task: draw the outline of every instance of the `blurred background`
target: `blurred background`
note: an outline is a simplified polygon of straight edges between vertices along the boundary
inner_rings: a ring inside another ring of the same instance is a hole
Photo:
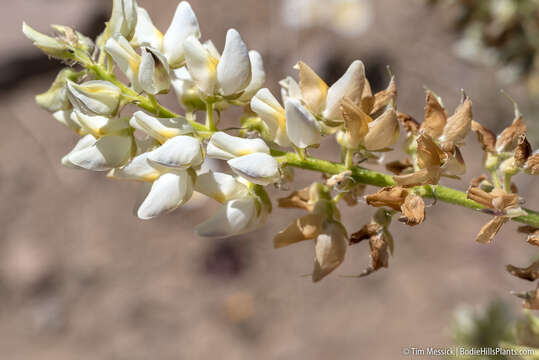
[[[313,247],[310,241],[275,251],[272,246],[273,235],[301,212],[277,209],[267,225],[254,233],[222,240],[196,238],[191,230],[215,209],[214,203],[200,201],[159,219],[143,222],[131,214],[138,184],[108,180],[101,174],[63,168],[59,160],[76,144],[76,136],[35,105],[33,97],[48,88],[60,66],[37,51],[20,31],[23,19],[40,31],[48,32],[49,23],[69,25],[92,37],[100,33],[110,13],[111,1],[59,0],[29,0],[16,2],[3,0],[0,18],[0,229],[0,358],[12,360],[117,359],[391,359],[403,357],[401,349],[411,346],[440,346],[452,343],[449,325],[459,305],[483,306],[499,297],[509,304],[508,310],[519,314],[521,301],[509,295],[509,290],[528,291],[531,286],[505,272],[506,263],[525,267],[538,252],[516,232],[516,223],[507,224],[489,247],[475,242],[475,236],[489,216],[441,203],[427,210],[427,221],[414,229],[397,222],[391,226],[396,248],[388,268],[361,279],[338,277],[360,273],[369,263],[369,247],[365,242],[349,248],[345,265],[316,285],[306,275],[312,270]],[[441,95],[449,112],[454,111],[463,87],[473,101],[474,118],[498,132],[512,121],[513,105],[498,92],[502,87],[517,100],[531,130],[528,137],[534,148],[539,146],[536,98],[527,78],[512,70],[510,77],[500,61],[473,61],[473,50],[465,61],[457,50],[463,35],[456,20],[462,14],[456,6],[432,5],[425,1],[359,0],[359,6],[330,7],[331,1],[191,0],[205,39],[210,39],[222,50],[226,29],[237,28],[250,48],[262,52],[268,77],[266,85],[277,95],[279,79],[296,74],[292,67],[300,58],[316,70],[329,84],[335,81],[355,58],[363,59],[373,88],[380,91],[389,81],[385,65],[390,65],[399,85],[399,110],[423,119],[424,85]],[[462,180],[444,180],[444,184],[465,190],[471,178],[481,173],[482,150],[471,133],[463,152],[469,171]],[[178,0],[138,0],[162,31],[166,31]],[[343,211],[345,224],[352,233],[371,219],[374,209],[361,205]],[[539,208],[538,184],[522,174],[514,179],[529,208]],[[294,189],[308,184],[320,175],[299,172]],[[337,148],[323,153],[323,157],[337,159]],[[164,103],[179,111],[172,95]],[[272,198],[288,194],[273,188]],[[390,153],[389,160],[398,159],[400,153]],[[233,123],[234,110],[224,120]]]

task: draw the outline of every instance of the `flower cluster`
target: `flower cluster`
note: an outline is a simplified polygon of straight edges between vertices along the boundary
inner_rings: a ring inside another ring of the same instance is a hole
[[[293,179],[292,167],[322,172],[324,179],[278,200],[281,208],[301,208],[309,213],[296,219],[274,238],[275,249],[312,239],[315,254],[312,281],[319,281],[344,262],[347,246],[369,239],[371,263],[360,277],[387,266],[394,244],[389,228],[394,215],[400,212],[399,221],[414,227],[424,222],[426,207],[423,196],[482,210],[494,217],[479,234],[478,241],[488,243],[502,224],[511,219],[531,225],[529,242],[537,246],[538,213],[524,209],[510,178],[521,171],[534,175],[538,173],[538,154],[534,154],[525,136],[526,128],[520,116],[497,138],[472,118],[472,101],[464,94],[453,115],[449,116],[440,98],[428,89],[426,98],[425,119],[421,124],[397,109],[397,85],[393,74],[385,90],[373,93],[361,60],[353,61],[340,79],[330,86],[308,65],[301,61],[296,64],[299,81],[291,76],[281,80],[280,100],[264,87],[265,75],[261,54],[248,48],[236,30],[228,30],[223,51],[219,52],[210,40],[203,41],[196,16],[187,1],[180,2],[164,36],[153,24],[147,12],[133,0],[114,0],[112,15],[104,31],[94,42],[68,27],[55,26],[56,37],[44,35],[23,24],[23,33],[47,54],[69,65],[58,74],[50,89],[36,98],[38,104],[52,114],[54,118],[81,136],[77,144],[62,160],[63,165],[73,168],[107,172],[109,178],[140,181],[146,194],[137,205],[136,213],[140,219],[151,219],[170,212],[188,202],[195,192],[220,202],[221,207],[195,230],[202,237],[227,237],[251,231],[264,224],[273,208],[265,187],[272,185],[281,190]],[[459,178],[467,170],[460,150],[470,130],[476,131],[486,152],[485,165],[493,177],[490,183],[486,177],[476,180],[466,193],[438,185],[443,177]],[[378,208],[370,223],[350,235],[342,222],[338,204],[342,200],[351,207],[360,203],[367,184],[383,188],[364,197],[367,204]],[[405,149],[410,158],[385,164],[394,177],[358,166],[362,162],[382,162],[385,154],[398,142],[401,126],[406,132]],[[323,137],[334,137],[342,150],[341,161],[333,162],[309,156],[310,149],[319,147]],[[232,107],[243,108],[240,128],[221,128],[220,113]],[[156,97],[173,89],[185,115],[178,114],[162,106]],[[226,162],[229,172],[214,172],[203,166],[209,158]],[[127,104],[137,105],[140,109],[126,116]],[[204,121],[197,119],[203,113]]]

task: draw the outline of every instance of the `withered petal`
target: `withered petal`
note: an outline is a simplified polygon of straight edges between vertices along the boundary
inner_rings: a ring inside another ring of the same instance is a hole
[[[443,161],[446,157],[446,153],[437,145],[429,135],[425,134],[421,134],[417,139],[417,153],[418,165],[420,169],[425,169],[433,167],[440,167]]]
[[[530,144],[523,133],[519,137],[517,146],[514,153],[515,164],[519,167],[523,167],[528,159],[532,154],[532,149]]]
[[[397,175],[399,175],[408,170],[413,169],[413,165],[410,159],[407,158],[403,161],[397,160],[390,162],[386,163],[385,166],[387,170]]]
[[[483,150],[493,153],[496,153],[496,149],[495,145],[496,143],[496,137],[494,133],[476,121],[472,121],[471,128],[476,133],[478,140],[481,145]]]
[[[447,112],[439,102],[437,98],[431,91],[427,90],[426,93],[426,101],[424,122],[421,125],[421,129],[428,135],[434,138],[438,138],[442,135],[444,128],[447,122]]]
[[[403,187],[410,187],[428,185],[435,185],[439,182],[441,174],[441,169],[438,167],[430,167],[432,168],[422,169],[410,174],[392,176],[397,185]]]
[[[512,275],[526,280],[533,281],[539,279],[539,260],[533,263],[527,267],[523,268],[518,267],[511,265],[506,266],[507,271]]]
[[[414,226],[422,223],[425,217],[425,205],[423,200],[421,196],[411,193],[406,197],[401,209],[403,216],[401,221],[405,223],[410,226]]]
[[[328,90],[328,85],[317,75],[315,71],[306,64],[301,61],[297,65],[299,70],[300,84],[302,98],[306,105],[314,114],[318,114],[322,112],[325,105],[325,102]]]
[[[524,167],[526,172],[532,175],[538,175],[539,173],[539,154],[533,154],[532,156],[528,157],[528,158]]]
[[[506,128],[498,135],[495,146],[497,152],[504,152],[513,151],[518,144],[519,135],[526,134],[527,130],[527,126],[523,121],[521,116],[517,116],[509,127]]]
[[[379,224],[375,223],[370,223],[365,225],[360,229],[360,230],[352,234],[350,238],[349,243],[350,245],[359,243],[363,240],[369,239],[370,237],[375,236],[379,234],[383,231],[383,227]]]
[[[365,197],[367,204],[376,207],[381,207],[386,206],[392,208],[393,210],[400,211],[401,207],[410,191],[402,187],[395,186],[393,187],[386,187],[373,194],[368,195]]]
[[[322,224],[325,219],[323,216],[315,214],[309,214],[296,219],[283,230],[274,237],[274,248],[281,248],[301,241],[314,239],[320,232]]]
[[[402,112],[397,112],[397,118],[404,128],[406,130],[407,134],[411,134],[416,135],[418,134],[420,128],[420,124],[414,118],[407,114]]]
[[[392,76],[389,84],[387,88],[375,94],[373,108],[371,109],[370,114],[374,114],[380,111],[389,104],[395,104],[396,102],[398,92],[394,76]]]
[[[364,88],[362,93],[360,106],[363,112],[370,115],[373,108],[375,99],[373,95],[371,87],[369,81],[365,78]]]
[[[477,236],[476,241],[480,243],[487,244],[491,243],[491,242],[494,237],[499,231],[503,225],[509,220],[507,217],[501,216],[496,216],[491,220],[482,228]]]
[[[452,116],[447,119],[447,123],[444,128],[442,138],[443,141],[452,142],[457,144],[461,142],[469,132],[471,128],[471,124],[473,116],[472,113],[472,103],[469,98],[465,98],[464,102],[459,105]]]
[[[308,211],[312,211],[313,205],[309,202],[310,196],[310,188],[308,187],[297,191],[293,191],[289,196],[282,198],[278,198],[278,206],[282,208],[296,208],[303,209]]]
[[[356,145],[354,147],[360,146],[359,145],[369,131],[369,123],[373,121],[371,117],[365,113],[348,98],[344,98],[341,104],[341,111],[344,119],[345,125],[345,129],[350,142]]]

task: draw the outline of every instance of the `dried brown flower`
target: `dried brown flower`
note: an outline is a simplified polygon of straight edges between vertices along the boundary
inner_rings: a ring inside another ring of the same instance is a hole
[[[398,220],[405,223],[410,226],[414,226],[422,223],[425,217],[425,205],[423,199],[419,196],[415,194],[411,193],[406,198],[401,208],[403,216]]]
[[[373,95],[371,87],[369,82],[365,77],[365,81],[363,90],[361,98],[360,106],[363,112],[367,114],[371,114],[374,104],[375,99]]]
[[[476,241],[482,243],[486,244],[491,242],[495,235],[498,233],[504,223],[505,223],[510,219],[504,216],[497,216],[493,218],[482,228],[477,236]]]
[[[341,103],[341,111],[344,119],[345,135],[344,143],[348,147],[353,149],[358,148],[369,131],[369,123],[373,121],[371,117],[364,112],[348,98],[345,98]]]
[[[467,97],[465,97],[462,102],[457,108],[452,116],[447,119],[447,124],[445,125],[441,139],[444,142],[450,142],[458,144],[462,141],[471,129],[471,124],[473,116],[472,113],[472,104],[471,100]]]
[[[281,248],[301,241],[314,239],[320,233],[325,217],[317,214],[309,214],[296,219],[288,226],[274,237],[274,248]]]
[[[373,194],[368,195],[365,197],[367,204],[376,207],[381,207],[386,206],[391,208],[396,211],[401,211],[401,207],[409,194],[409,190],[401,187],[386,187]]]
[[[411,134],[415,135],[418,134],[420,128],[420,124],[414,118],[407,114],[401,112],[397,112],[397,118],[398,120],[402,125],[407,133],[407,134]]]
[[[355,233],[351,235],[349,242],[350,245],[356,244],[373,236],[377,236],[378,234],[382,232],[383,228],[380,224],[372,222],[372,223],[364,225],[360,230]]]
[[[514,276],[527,280],[532,281],[539,279],[539,261],[535,261],[535,262],[528,266],[529,267],[522,268],[511,265],[507,265],[506,269],[507,269],[508,272]]]
[[[525,165],[524,166],[525,171],[530,174],[533,175],[538,175],[539,173],[539,152],[538,154],[534,154],[529,157],[528,158]]]
[[[504,152],[513,151],[518,144],[518,140],[521,135],[526,134],[527,128],[525,124],[522,119],[522,116],[518,115],[510,126],[506,128],[498,135],[495,146],[497,152]]]
[[[298,71],[299,69],[300,85],[302,98],[306,105],[314,114],[318,114],[322,112],[325,105],[325,102],[328,90],[327,84],[318,76],[314,70],[300,60],[297,65]]]
[[[397,175],[399,175],[411,169],[413,169],[413,164],[410,159],[406,158],[404,161],[394,160],[396,161],[389,162],[385,164],[386,169],[391,172]]]
[[[487,151],[492,153],[496,153],[496,149],[495,147],[496,141],[496,137],[494,133],[476,121],[472,121],[471,128],[475,132],[480,143],[484,151]]]
[[[520,226],[518,229],[519,232],[526,234],[528,234],[527,241],[529,243],[532,245],[539,246],[539,228],[527,225],[525,226]]]
[[[389,104],[395,104],[397,99],[397,93],[398,93],[394,75],[392,76],[389,84],[387,88],[375,94],[374,98],[374,103],[372,108],[369,114],[374,114],[380,111]]]
[[[519,167],[523,167],[525,164],[527,160],[531,155],[533,151],[530,144],[527,140],[525,135],[521,134],[518,139],[518,143],[517,146],[514,151],[515,165]]]
[[[292,192],[289,196],[282,198],[278,198],[278,206],[282,208],[296,208],[303,209],[309,211],[313,211],[313,205],[310,201],[310,188],[308,187],[303,189]]]
[[[340,222],[328,221],[323,224],[321,231],[315,239],[315,250],[314,269],[312,275],[312,281],[315,282],[319,281],[334,270],[344,261],[347,245],[347,238],[346,231]]]
[[[437,138],[441,136],[446,125],[448,116],[446,111],[442,105],[441,105],[437,96],[428,89],[426,92],[426,101],[424,122],[421,125],[421,129],[426,134],[434,138]]]
[[[539,288],[537,288],[537,289],[522,293],[519,293],[513,292],[513,296],[514,295],[524,300],[523,303],[523,307],[527,309],[534,310],[539,310]]]

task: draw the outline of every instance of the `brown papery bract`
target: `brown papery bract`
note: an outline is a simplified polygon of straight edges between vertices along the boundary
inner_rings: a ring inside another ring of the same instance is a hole
[[[437,138],[441,136],[446,125],[448,116],[446,111],[443,107],[439,102],[437,98],[431,91],[427,90],[426,93],[426,101],[424,122],[421,125],[421,129],[428,135],[434,138]]]
[[[518,144],[518,140],[521,134],[526,135],[527,127],[523,121],[521,116],[517,116],[509,127],[506,128],[498,135],[495,146],[497,152],[508,152],[514,150]]]
[[[484,151],[487,151],[492,153],[496,153],[496,146],[495,148],[496,141],[496,137],[494,133],[476,121],[472,121],[471,128],[476,133],[478,140],[482,147]]]
[[[402,203],[401,209],[403,216],[399,221],[403,222],[410,226],[414,226],[422,223],[425,217],[425,205],[423,200],[421,196],[411,193],[406,197],[406,198],[403,204]]]
[[[382,110],[386,106],[390,104],[395,107],[396,102],[398,93],[394,75],[392,76],[389,84],[387,88],[375,94],[374,99],[374,103],[372,108],[369,114],[374,114]]]
[[[494,236],[498,233],[501,228],[510,218],[503,216],[497,216],[492,219],[482,228],[477,236],[476,240],[477,242],[486,244],[491,243]]]
[[[401,207],[409,193],[409,190],[401,187],[386,187],[373,194],[368,195],[365,197],[367,204],[376,207],[381,207],[386,206],[391,208],[397,211],[401,211]]]
[[[532,153],[532,149],[530,144],[523,133],[519,137],[517,146],[514,153],[515,163],[518,167],[523,167],[528,159],[531,155]]]
[[[444,142],[451,142],[457,144],[463,141],[465,137],[471,129],[471,124],[473,116],[472,113],[472,103],[469,98],[465,98],[463,102],[459,105],[452,116],[447,119],[447,123],[443,131],[442,138]]]

